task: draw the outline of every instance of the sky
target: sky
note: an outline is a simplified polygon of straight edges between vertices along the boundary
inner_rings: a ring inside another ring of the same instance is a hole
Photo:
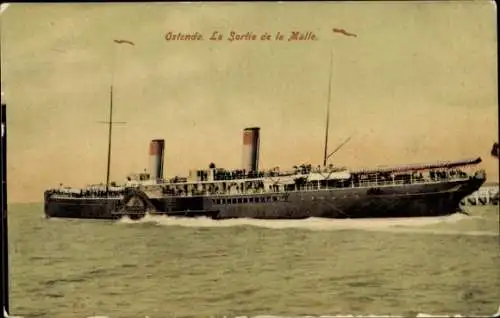
[[[205,169],[212,161],[219,167],[240,169],[242,162],[242,132],[245,127],[261,127],[260,169],[280,166],[283,170],[302,163],[322,164],[330,64],[332,56],[329,149],[333,149],[348,137],[353,138],[329,160],[334,165],[356,168],[481,157],[483,161],[479,168],[486,170],[489,181],[498,181],[498,161],[489,155],[493,142],[498,140],[496,8],[492,1],[448,2],[376,2],[299,3],[241,3],[13,4],[1,15],[1,82],[8,108],[8,163],[9,201],[14,202],[42,202],[44,190],[59,185],[82,186],[106,181],[107,126],[97,122],[108,120],[110,85],[114,87],[114,120],[126,122],[113,128],[111,179],[121,183],[129,173],[139,172],[148,167],[148,144],[151,139],[165,138],[165,176],[186,175],[190,169]],[[202,35],[203,40],[165,40],[167,32]],[[228,41],[231,32],[256,34],[257,40]],[[287,41],[292,32],[314,34],[315,40]],[[332,32],[332,28],[342,28],[358,36],[354,37]],[[114,39],[132,40],[136,45],[114,44]],[[209,40],[214,31],[222,35],[222,41]],[[259,40],[264,33],[270,34],[270,40]],[[283,40],[275,40],[278,32],[284,36]]]

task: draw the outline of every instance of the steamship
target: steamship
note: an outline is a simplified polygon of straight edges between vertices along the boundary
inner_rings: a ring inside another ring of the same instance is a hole
[[[146,214],[179,217],[206,217],[214,219],[243,218],[270,219],[302,219],[311,217],[332,218],[379,218],[433,216],[452,214],[459,211],[461,200],[478,189],[486,180],[486,173],[481,169],[467,175],[464,169],[481,163],[481,157],[471,159],[368,169],[350,169],[327,164],[327,159],[341,147],[329,154],[327,150],[329,109],[327,105],[327,116],[323,165],[301,164],[283,172],[279,167],[265,170],[259,169],[260,127],[252,127],[243,129],[243,161],[241,169],[230,170],[217,167],[214,163],[210,163],[207,169],[190,170],[187,176],[178,176],[168,179],[163,178],[165,140],[161,139],[151,140],[149,150],[150,162],[148,171],[129,175],[123,184],[109,183],[113,105],[113,91],[111,86],[110,97],[107,174],[105,184],[78,189],[62,186],[44,191],[44,213],[47,218],[72,218],[117,219],[127,216],[133,220],[143,218]]]

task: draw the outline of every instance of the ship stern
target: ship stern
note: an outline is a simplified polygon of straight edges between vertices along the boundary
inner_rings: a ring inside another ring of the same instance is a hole
[[[52,193],[52,191],[50,190],[45,190],[44,193],[44,212],[45,218],[51,218],[49,210],[50,200]]]

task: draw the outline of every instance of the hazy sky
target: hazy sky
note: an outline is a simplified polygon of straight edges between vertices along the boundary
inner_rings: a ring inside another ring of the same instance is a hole
[[[242,129],[251,126],[261,126],[261,168],[279,166],[283,169],[305,162],[322,163],[330,54],[333,49],[330,150],[352,134],[352,139],[330,162],[338,165],[357,167],[459,159],[481,156],[490,181],[498,181],[498,161],[489,155],[492,143],[498,139],[496,40],[496,8],[492,2],[378,2],[335,3],[115,4],[13,4],[1,16],[1,80],[8,106],[8,157],[9,199],[13,201],[42,201],[44,189],[61,183],[78,186],[105,181],[107,127],[96,122],[108,119],[109,89],[114,68],[115,108],[114,119],[128,124],[114,127],[111,179],[121,181],[130,172],[141,171],[148,166],[148,142],[154,138],[164,138],[166,143],[165,176],[186,175],[191,168],[206,168],[212,160],[219,167],[240,168],[242,158]],[[201,33],[204,41],[166,41],[164,35],[169,32]],[[286,41],[292,31],[314,32],[315,41]],[[230,31],[241,33],[254,32],[257,41],[227,41]],[[332,33],[332,28],[343,28],[359,36],[350,37]],[[112,39],[126,39],[135,42],[135,46],[113,44]],[[223,41],[208,40],[214,30],[223,34]],[[259,41],[264,32],[271,34],[272,41]],[[273,40],[278,31],[286,36],[283,41]]]

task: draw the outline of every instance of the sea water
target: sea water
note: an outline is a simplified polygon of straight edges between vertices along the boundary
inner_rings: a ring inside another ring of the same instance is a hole
[[[436,315],[491,316],[500,305],[499,211],[496,206],[468,208],[469,215],[459,214],[443,217],[423,218],[343,220],[314,219],[302,220],[259,220],[239,219],[216,221],[208,219],[185,219],[151,216],[139,221],[124,219],[118,221],[45,219],[41,204],[9,205],[9,223],[11,266],[11,314],[25,317],[210,317],[375,315],[414,316]]]

